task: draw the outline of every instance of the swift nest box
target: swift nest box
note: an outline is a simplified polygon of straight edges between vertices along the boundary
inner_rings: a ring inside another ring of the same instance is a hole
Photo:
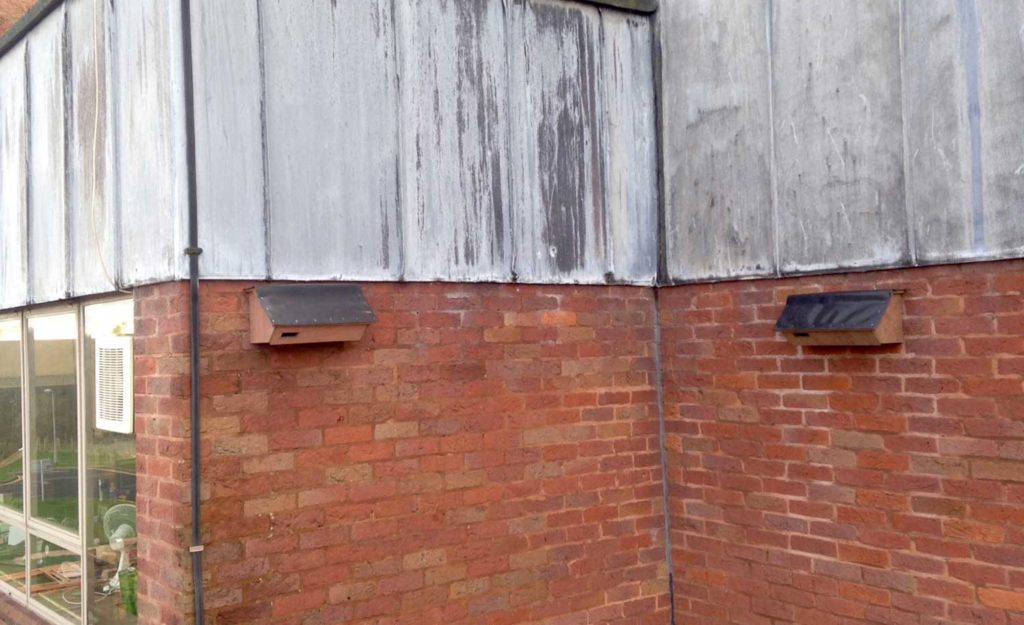
[[[776,324],[776,330],[784,334],[789,342],[796,345],[834,346],[875,346],[902,343],[903,292],[890,290],[877,290],[806,294],[789,296],[785,308]]]
[[[375,321],[376,317],[365,298],[361,286],[345,284],[288,284],[257,286],[250,293],[250,339],[253,344],[286,345],[357,341],[362,338],[369,324]]]

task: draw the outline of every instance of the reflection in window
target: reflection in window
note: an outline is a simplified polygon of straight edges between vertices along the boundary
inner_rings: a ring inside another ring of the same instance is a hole
[[[25,533],[23,527],[8,525],[0,522],[0,580],[20,590],[24,590],[25,564]]]
[[[85,625],[136,625],[137,619],[136,474],[133,359],[134,305],[130,298],[78,306],[48,309],[0,318],[0,584],[5,592],[19,591],[56,622],[81,623],[85,616]]]
[[[23,510],[22,478],[23,472],[22,445],[21,372],[21,323],[19,317],[9,319],[0,319],[0,505],[10,508],[19,512]]]
[[[88,587],[94,588],[89,605],[90,623],[106,625],[134,625],[136,621],[135,567],[136,457],[131,369],[134,326],[133,303],[130,299],[85,306],[85,334],[83,345],[86,432],[87,552]]]
[[[30,391],[30,469],[32,473],[31,512],[32,516],[74,531],[78,530],[78,469],[77,398],[75,343],[77,332],[76,315],[70,313],[30,317],[28,323],[28,383]]]
[[[29,590],[31,598],[68,620],[76,623],[80,622],[81,598],[81,559],[77,554],[37,537],[32,537],[30,541],[29,572],[31,583]]]

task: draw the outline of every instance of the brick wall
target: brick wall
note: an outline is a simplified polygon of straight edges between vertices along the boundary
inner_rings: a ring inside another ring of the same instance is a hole
[[[188,552],[190,541],[190,438],[189,399],[190,395],[188,291],[186,283],[169,283],[135,289],[136,311],[135,362],[137,473],[137,506],[139,589],[139,625],[182,625],[194,611],[192,605],[191,559]]]
[[[521,623],[638,625],[667,623],[668,609],[656,398],[654,389],[653,296],[650,289],[428,284],[370,285],[365,291],[379,318],[359,344],[277,348],[255,347],[248,342],[247,295],[239,283],[208,283],[203,295],[203,436],[208,614],[217,625],[517,624]],[[179,411],[176,398],[167,411]]]
[[[23,16],[31,7],[35,2],[35,0],[0,0],[0,37]]]
[[[663,289],[661,295],[672,490],[671,514],[679,621],[696,624],[769,625],[773,623],[1020,625],[1024,620],[1024,265],[1016,261],[773,281],[739,282]],[[795,292],[893,287],[906,289],[905,345],[879,348],[793,348],[772,329],[787,295]]]

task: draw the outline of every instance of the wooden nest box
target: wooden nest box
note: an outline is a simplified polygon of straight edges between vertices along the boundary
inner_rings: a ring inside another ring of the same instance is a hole
[[[360,286],[345,284],[288,284],[257,286],[250,293],[250,339],[253,344],[286,345],[357,341],[362,338],[369,324],[375,321],[376,317],[365,298]]]
[[[890,290],[878,290],[790,295],[776,326],[776,330],[784,334],[789,342],[796,345],[833,346],[875,346],[901,343],[903,339],[902,321],[903,309],[903,292]]]

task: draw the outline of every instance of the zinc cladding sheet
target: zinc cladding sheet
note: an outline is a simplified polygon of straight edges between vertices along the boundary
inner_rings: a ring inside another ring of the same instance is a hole
[[[200,219],[203,276],[228,278],[653,283],[661,244],[666,283],[1020,256],[1024,249],[1024,160],[1018,124],[1024,113],[1024,49],[1019,36],[1024,4],[940,0],[930,3],[840,0],[812,5],[750,0],[664,3],[659,10],[663,73],[655,76],[653,18],[593,4],[542,0],[435,1],[336,3],[297,0],[307,8],[284,17],[282,0],[238,4],[212,0],[194,4]],[[184,277],[187,216],[179,2],[78,0],[59,3],[20,41],[5,39],[0,68],[0,222],[3,228],[0,306],[4,308]],[[664,215],[659,219],[655,83],[661,79]],[[317,69],[339,80],[311,80]]]
[[[261,0],[254,11],[230,12],[227,0],[198,3],[197,59],[222,59],[244,50],[239,71],[250,78],[237,90],[234,64],[208,61],[197,67],[197,100],[204,102],[197,139],[202,248],[219,248],[200,259],[204,276],[314,280],[417,280],[652,284],[657,271],[656,154],[652,18],[585,3],[544,0],[427,0],[327,3],[314,0]]]
[[[1024,252],[1024,151],[1019,124],[1024,115],[1024,2],[841,0],[822,2],[782,2],[767,0],[664,2],[658,14],[661,27],[666,270],[669,283],[1018,257]]]
[[[77,0],[73,2],[41,2],[0,41],[0,243],[0,307],[9,308],[116,290],[120,288],[181,277],[185,261],[180,249],[185,225],[185,160],[179,4],[175,1],[147,0],[131,1]]]

